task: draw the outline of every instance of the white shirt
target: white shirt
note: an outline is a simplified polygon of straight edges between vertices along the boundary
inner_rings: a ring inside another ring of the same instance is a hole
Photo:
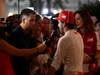
[[[83,48],[84,50],[83,40],[80,34],[74,30],[70,30],[66,32],[65,35],[60,38],[58,42],[57,49],[56,53],[55,54],[54,59],[52,63],[52,66],[57,70],[58,70],[62,62],[64,65],[64,73],[67,74],[67,72],[82,72],[83,70],[82,71],[83,59]]]
[[[100,53],[100,39],[99,34],[100,33],[96,32],[97,44],[96,43],[97,49],[97,53]],[[97,65],[100,66],[100,58],[98,58],[97,61]]]

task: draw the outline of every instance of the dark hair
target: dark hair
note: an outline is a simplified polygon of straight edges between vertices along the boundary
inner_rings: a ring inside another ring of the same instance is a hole
[[[34,21],[38,22],[41,18],[41,17],[38,13],[36,16],[36,20]]]
[[[75,24],[67,23],[64,25],[66,26],[70,29],[75,29]]]
[[[20,14],[15,14],[11,16],[8,16],[6,19],[7,26],[8,25],[16,26],[20,24]]]
[[[76,11],[75,14],[75,15],[78,14],[80,15],[84,23],[85,31],[85,33],[90,33],[95,31],[94,25],[90,15],[89,12],[82,10],[78,10],[80,11]]]
[[[53,29],[56,30],[59,28],[58,25],[58,21],[55,19],[51,19],[51,21],[53,25]]]
[[[25,8],[27,9],[23,9],[21,12],[21,19],[25,14],[27,16],[31,14],[35,14],[37,13],[33,10],[29,9]]]

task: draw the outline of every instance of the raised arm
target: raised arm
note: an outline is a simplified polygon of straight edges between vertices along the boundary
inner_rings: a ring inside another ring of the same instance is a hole
[[[28,49],[19,49],[9,44],[4,40],[0,39],[0,52],[4,52],[10,55],[17,56],[27,56],[35,54],[33,53],[42,52],[44,49],[45,51],[46,45],[45,44],[41,44],[34,48]]]

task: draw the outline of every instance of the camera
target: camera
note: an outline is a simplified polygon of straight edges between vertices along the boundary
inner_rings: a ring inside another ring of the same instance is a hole
[[[57,38],[58,38],[59,35],[57,31],[53,31],[46,41],[45,43],[47,47],[48,46],[49,47],[53,41]]]

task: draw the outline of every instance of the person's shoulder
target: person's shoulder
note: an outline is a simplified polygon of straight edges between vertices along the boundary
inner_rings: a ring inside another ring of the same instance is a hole
[[[58,42],[62,42],[64,40],[64,36],[63,36],[59,38]]]
[[[21,28],[17,26],[18,27],[16,27],[12,30],[12,34],[10,35],[15,36],[23,35]]]
[[[69,37],[68,37],[66,35],[62,36],[59,40],[59,42],[63,42],[63,43],[69,40]]]

